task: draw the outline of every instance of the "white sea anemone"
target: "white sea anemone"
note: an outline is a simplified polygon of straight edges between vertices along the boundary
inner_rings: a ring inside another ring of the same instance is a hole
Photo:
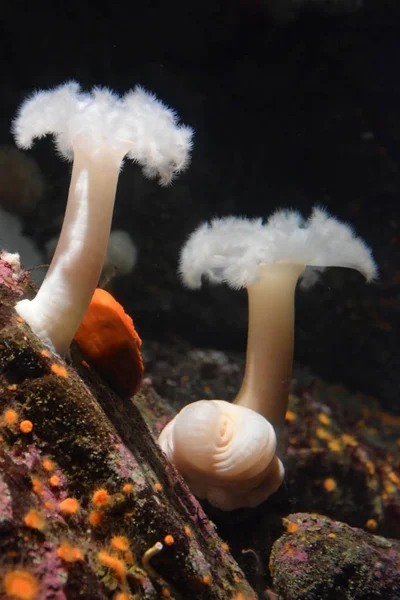
[[[200,288],[203,277],[214,283],[226,283],[234,289],[247,287],[249,303],[249,321],[245,372],[242,384],[234,402],[237,427],[232,430],[231,448],[238,448],[237,454],[232,454],[231,461],[234,471],[234,456],[239,462],[243,451],[251,464],[250,449],[256,456],[267,456],[266,441],[261,441],[254,427],[255,445],[235,444],[233,437],[242,435],[240,411],[247,420],[249,410],[265,423],[272,424],[278,436],[278,455],[282,453],[282,433],[292,372],[294,337],[294,306],[296,285],[301,276],[308,285],[315,281],[315,269],[337,266],[357,269],[370,281],[376,277],[377,269],[370,250],[361,238],[356,237],[351,227],[330,216],[320,208],[315,208],[307,222],[297,211],[279,210],[264,224],[261,219],[251,220],[233,217],[213,220],[200,226],[190,237],[182,249],[179,270],[184,283],[191,288]],[[232,488],[216,469],[212,459],[206,473],[199,474],[195,457],[207,447],[205,437],[209,436],[211,446],[215,445],[213,431],[219,427],[220,416],[213,414],[206,401],[194,402],[196,422],[206,421],[201,441],[196,437],[187,417],[183,428],[181,414],[190,415],[188,407],[183,409],[160,436],[160,443],[171,461],[175,463],[195,493],[199,493],[225,510],[250,505],[246,495],[238,495],[232,501]],[[236,490],[247,489],[252,503],[256,497],[259,503],[276,489],[277,475],[271,480],[265,471],[264,495],[252,495],[249,490],[247,474],[235,477]],[[219,400],[219,412],[228,412],[232,405]],[[175,426],[179,432],[179,445],[176,440]],[[217,487],[220,491],[217,498],[213,492]],[[207,418],[199,416],[201,410]],[[282,480],[283,466],[279,472]],[[186,436],[186,445],[182,440]]]
[[[17,312],[46,344],[58,353],[64,355],[68,353],[71,341],[85,314],[99,279],[106,255],[119,172],[125,156],[141,165],[146,176],[157,177],[162,185],[170,184],[175,174],[188,166],[192,141],[192,129],[178,124],[177,115],[164,105],[153,95],[138,87],[121,97],[104,88],[94,88],[91,93],[82,93],[77,82],[69,82],[52,90],[36,92],[23,103],[13,124],[13,131],[17,145],[22,148],[30,148],[34,139],[53,133],[57,149],[63,158],[74,161],[66,211],[57,248],[43,284],[33,301],[23,300],[16,305]]]

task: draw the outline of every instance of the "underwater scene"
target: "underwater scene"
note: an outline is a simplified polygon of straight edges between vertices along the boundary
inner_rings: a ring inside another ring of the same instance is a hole
[[[129,2],[13,2],[3,0],[0,31],[0,600],[400,600],[400,4],[392,0],[184,0]]]

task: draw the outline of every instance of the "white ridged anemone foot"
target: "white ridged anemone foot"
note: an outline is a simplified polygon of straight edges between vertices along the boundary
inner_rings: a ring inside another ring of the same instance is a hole
[[[212,504],[223,510],[232,510],[244,507],[254,507],[260,504],[278,489],[283,481],[284,471],[282,463],[275,455],[276,445],[276,436],[272,425],[263,417],[254,411],[222,400],[200,400],[185,407],[163,430],[159,439],[159,445],[187,482],[193,494],[202,499],[206,499]]]

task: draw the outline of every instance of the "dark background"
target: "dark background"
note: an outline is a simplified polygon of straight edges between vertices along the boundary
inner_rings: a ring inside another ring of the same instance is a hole
[[[379,282],[366,286],[359,274],[332,268],[310,292],[298,291],[296,323],[296,360],[328,379],[380,397],[386,406],[399,411],[400,357],[399,341],[400,271],[399,193],[400,189],[400,10],[398,2],[365,0],[235,0],[211,2],[169,0],[136,2],[3,2],[0,29],[0,78],[1,88],[0,143],[13,143],[8,129],[17,106],[32,89],[50,87],[73,77],[85,88],[105,84],[121,94],[139,82],[177,110],[182,120],[196,130],[192,166],[169,188],[159,188],[154,181],[145,180],[135,165],[126,164],[120,178],[113,227],[128,229],[138,246],[139,260],[133,274],[114,282],[114,293],[132,315],[143,338],[170,340],[181,335],[193,343],[225,349],[245,349],[246,323],[246,293],[207,287],[197,293],[184,290],[175,273],[179,250],[187,235],[204,219],[227,214],[267,216],[277,207],[294,207],[308,214],[314,204],[323,204],[337,217],[351,222],[372,248],[380,270]],[[40,247],[59,230],[67,194],[70,166],[58,160],[49,141],[43,140],[32,150],[48,181],[48,193],[38,209],[24,221],[24,230]]]

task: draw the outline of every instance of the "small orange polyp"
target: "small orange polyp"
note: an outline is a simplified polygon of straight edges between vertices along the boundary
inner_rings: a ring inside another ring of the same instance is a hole
[[[57,552],[58,557],[67,562],[71,562],[82,561],[84,558],[82,553],[80,549],[76,547],[71,546],[69,543],[65,542],[58,547]]]
[[[44,469],[47,471],[53,471],[55,468],[55,466],[52,460],[45,458],[47,459],[44,459],[42,464]]]
[[[14,570],[7,574],[4,579],[4,586],[6,594],[11,596],[12,598],[20,600],[34,600],[39,591],[39,587],[36,578],[28,572],[24,570]]]
[[[78,501],[76,498],[68,497],[59,504],[59,508],[62,513],[67,515],[71,515],[76,514],[79,510],[80,506]]]
[[[122,490],[125,494],[129,494],[133,493],[134,489],[132,484],[128,483],[127,483],[123,486]]]
[[[184,526],[184,531],[187,537],[192,538],[193,534],[191,528],[187,525]],[[223,547],[223,544],[222,545]],[[227,547],[227,544],[226,545]],[[228,548],[229,550],[229,547]]]
[[[89,513],[89,522],[92,527],[97,527],[100,525],[104,518],[104,514],[102,512],[94,510]]]
[[[295,421],[296,419],[296,414],[295,412],[291,410],[287,410],[285,416],[285,420],[287,420],[289,422]]]
[[[296,532],[299,528],[298,524],[291,522],[289,522],[286,527],[286,531],[291,534]]]
[[[92,498],[92,502],[95,506],[99,507],[108,505],[110,501],[110,496],[108,492],[105,488],[100,488],[94,492]]]
[[[39,478],[35,477],[32,477],[32,488],[35,494],[40,495],[43,493],[43,485]]]
[[[35,510],[31,510],[26,514],[24,518],[24,522],[26,526],[32,529],[36,529],[40,531],[44,530],[46,526],[46,521],[44,517],[39,512]]]
[[[372,518],[367,520],[366,525],[367,529],[371,530],[369,531],[374,531],[376,530],[378,525],[376,520]]]
[[[169,546],[173,545],[175,541],[173,536],[170,534],[169,534],[164,537],[164,543],[168,546]]]
[[[20,428],[21,432],[26,434],[31,432],[33,428],[33,425],[31,421],[29,420],[23,420],[20,424]]]
[[[76,334],[75,338],[89,362],[108,382],[113,389],[123,397],[130,397],[136,393],[142,380],[144,369],[140,351],[141,341],[134,327],[131,317],[126,314],[122,306],[107,291],[97,288],[93,296],[89,308]]]
[[[18,413],[13,409],[6,409],[4,413],[3,414],[2,419],[5,425],[10,426],[14,425],[17,422],[18,418]]]
[[[225,552],[229,552],[229,546],[226,542],[222,542],[221,546],[222,548]]]
[[[124,580],[126,573],[126,566],[124,562],[120,559],[104,551],[100,551],[98,554],[98,559],[101,564],[106,567],[110,568],[120,580]]]
[[[111,545],[114,549],[119,551],[124,552],[129,550],[129,543],[128,539],[124,536],[114,536],[111,540]]]
[[[53,363],[51,366],[51,371],[55,374],[63,378],[67,379],[68,377],[68,373],[66,369],[66,368],[61,365],[56,364],[58,363]]]
[[[335,480],[332,478],[326,478],[323,483],[323,485],[326,491],[328,492],[332,492],[336,489],[337,485]]]

